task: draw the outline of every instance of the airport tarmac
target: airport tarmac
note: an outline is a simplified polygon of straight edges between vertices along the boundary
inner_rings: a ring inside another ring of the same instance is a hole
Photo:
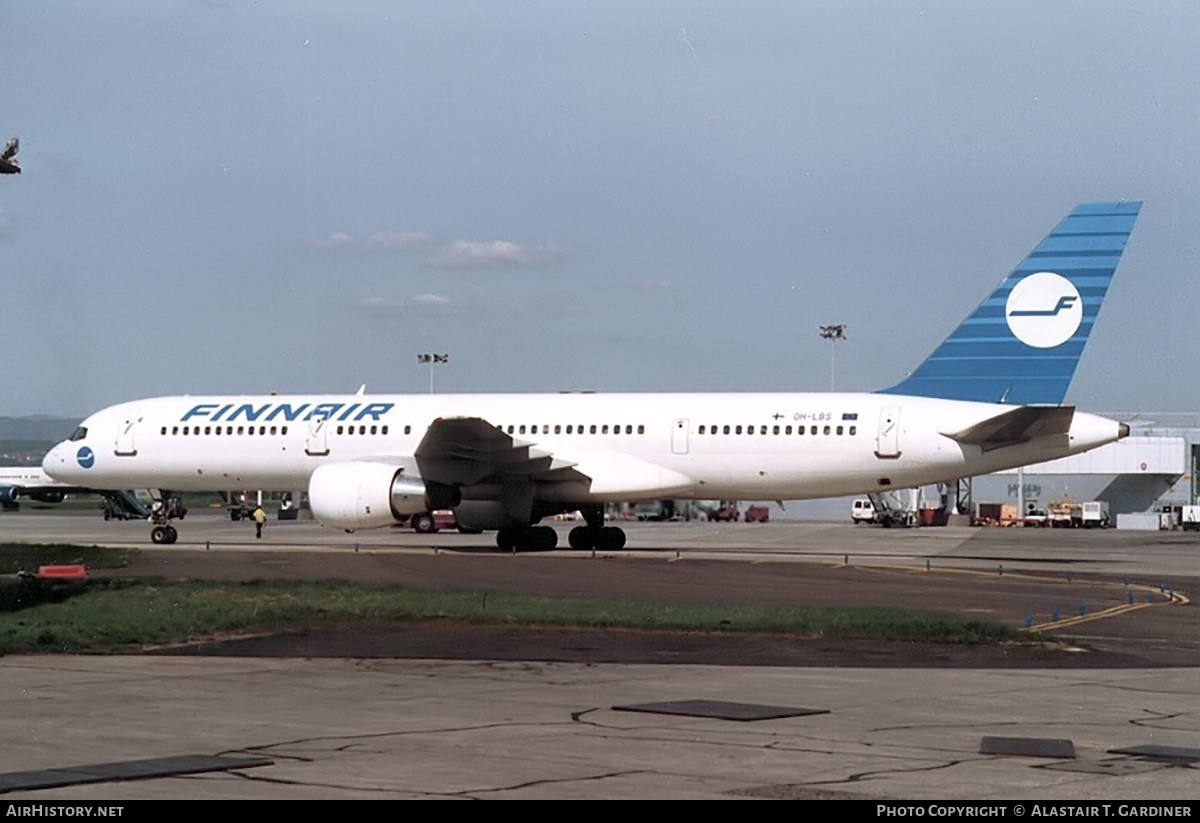
[[[272,764],[203,774],[10,792],[8,797],[40,800],[170,798],[629,798],[846,797],[877,799],[1187,799],[1196,797],[1195,760],[1179,749],[1200,750],[1200,670],[1195,663],[1196,606],[1164,602],[1065,629],[1075,638],[1090,634],[1115,651],[1161,645],[1161,658],[1039,668],[903,666],[726,665],[601,662],[561,659],[453,659],[442,657],[11,656],[0,660],[0,687],[8,698],[0,770],[6,773],[190,755],[263,754]],[[490,537],[392,531],[340,534],[306,523],[269,523],[265,541],[254,541],[252,527],[201,512],[184,520],[178,546],[144,553],[145,562],[168,568],[240,569],[239,575],[305,576],[309,563],[418,584],[445,578],[538,590],[571,584],[581,593],[635,588],[669,598],[706,597],[725,590],[730,601],[882,598],[929,603],[943,595],[968,611],[1000,609],[1042,590],[1066,594],[1075,584],[1127,598],[1119,583],[1131,575],[1139,600],[1161,580],[1172,580],[1180,598],[1193,596],[1197,537],[1181,534],[942,529],[901,531],[818,523],[724,524],[628,524],[632,550],[612,559],[564,552],[508,557],[489,549]],[[36,512],[0,516],[0,537],[7,541],[81,542],[149,547],[145,523],[105,523],[92,515]],[[631,704],[691,700],[819,709],[828,713],[744,721],[618,710]],[[1074,758],[980,754],[984,737],[1071,740]],[[1142,744],[1175,747],[1173,759],[1113,751]],[[1110,660],[1094,653],[1058,651],[1072,659]]]

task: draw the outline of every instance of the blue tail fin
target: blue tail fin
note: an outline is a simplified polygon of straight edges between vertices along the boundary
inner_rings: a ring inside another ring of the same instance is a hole
[[[904,381],[881,393],[1016,404],[1061,404],[1141,207],[1141,202],[1100,202],[1080,204],[1036,247],[979,307]]]

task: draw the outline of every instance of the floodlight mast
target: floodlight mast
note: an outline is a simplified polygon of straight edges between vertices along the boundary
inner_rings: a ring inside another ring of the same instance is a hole
[[[437,364],[448,363],[450,355],[447,353],[420,353],[416,355],[418,363],[429,365],[430,381],[430,395],[434,394],[434,366]]]
[[[844,324],[819,325],[819,334],[822,339],[830,340],[831,352],[830,381],[830,391],[834,391],[835,381],[835,343],[839,340],[846,340],[845,331],[848,325]]]

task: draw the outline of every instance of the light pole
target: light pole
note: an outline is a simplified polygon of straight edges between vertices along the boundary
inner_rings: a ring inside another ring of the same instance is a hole
[[[430,394],[434,394],[434,365],[442,363],[447,363],[449,359],[449,354],[445,353],[421,353],[417,355],[418,363],[428,364],[430,371]]]
[[[834,355],[835,347],[835,343],[839,340],[843,340],[847,339],[845,335],[846,324],[819,325],[819,334],[822,339],[830,340],[831,350],[830,385],[830,391],[834,391],[835,377],[835,359]]]

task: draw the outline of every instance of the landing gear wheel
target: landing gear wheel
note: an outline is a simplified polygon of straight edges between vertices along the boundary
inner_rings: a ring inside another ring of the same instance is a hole
[[[595,544],[595,538],[597,530],[583,526],[572,528],[569,533],[568,538],[568,542],[571,548],[577,550],[588,550],[594,548]]]
[[[497,547],[502,551],[511,552],[515,550],[517,546],[516,535],[516,530],[512,529],[500,529],[496,538]]]
[[[623,549],[626,543],[626,536],[624,531],[617,527],[608,526],[600,529],[596,539],[596,548],[605,551],[615,551]]]
[[[531,528],[531,542],[533,550],[542,551],[550,551],[556,548],[558,539],[556,531],[552,527],[546,526]]]
[[[430,513],[420,513],[413,516],[412,523],[414,531],[424,534],[432,534],[438,531],[435,520]]]
[[[497,535],[497,546],[503,551],[509,552],[516,551],[551,551],[557,546],[557,534],[553,528],[543,526],[526,528],[509,528],[501,529]]]
[[[160,525],[153,528],[151,534],[151,539],[154,544],[173,544],[177,541],[178,535],[177,531],[172,527],[168,525]]]

